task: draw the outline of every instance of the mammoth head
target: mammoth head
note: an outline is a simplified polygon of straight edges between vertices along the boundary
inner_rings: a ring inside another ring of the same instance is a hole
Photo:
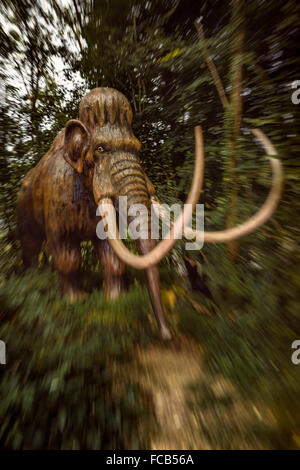
[[[154,189],[149,180],[143,172],[138,159],[138,153],[141,147],[141,143],[134,135],[131,128],[132,114],[130,103],[122,93],[112,88],[96,88],[91,91],[81,100],[79,111],[79,120],[70,120],[65,127],[64,158],[74,169],[79,174],[85,173],[89,177],[96,203],[103,196],[115,196],[118,192],[120,179],[113,177],[114,173],[113,168],[119,168],[121,173],[127,170],[127,175],[134,174],[133,167],[142,173],[149,195],[154,195]],[[118,166],[122,160],[123,164]]]

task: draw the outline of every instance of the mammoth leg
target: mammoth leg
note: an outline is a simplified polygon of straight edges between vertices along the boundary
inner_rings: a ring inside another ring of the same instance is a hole
[[[99,259],[101,265],[103,269],[104,279],[104,286],[106,295],[108,299],[115,299],[119,297],[122,292],[124,288],[124,281],[123,277],[125,269],[125,265],[115,254],[111,248],[107,240],[95,240],[94,243],[94,247]]]
[[[148,289],[149,295],[154,313],[161,333],[162,339],[167,340],[171,339],[172,336],[168,326],[167,325],[162,304],[160,292],[160,278],[157,264],[146,269],[146,273]],[[155,240],[147,239],[149,240],[138,240],[137,243],[140,254],[145,254],[155,247]]]
[[[83,295],[80,289],[80,282],[81,278],[80,274],[81,256],[80,241],[62,241],[52,240],[49,244],[50,253],[52,257],[54,268],[58,271],[59,275],[61,288],[63,295],[71,301],[79,300]]]
[[[17,224],[18,228],[18,235],[20,240],[21,246],[23,263],[25,268],[30,268],[37,264],[38,260],[38,256],[40,252],[42,244],[45,238],[45,235],[43,231],[37,227],[36,221],[32,218],[32,211],[30,207],[24,207],[24,201],[22,199],[18,201],[17,212],[17,216],[18,220]]]
[[[43,238],[42,234],[35,234],[28,232],[20,234],[20,238],[22,253],[22,257],[25,268],[29,268],[34,266],[38,263],[38,258],[44,238]]]

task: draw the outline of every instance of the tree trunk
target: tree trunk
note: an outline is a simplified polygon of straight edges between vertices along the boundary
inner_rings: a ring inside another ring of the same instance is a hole
[[[244,0],[235,0],[233,6],[232,21],[236,29],[236,34],[233,43],[233,55],[231,69],[231,82],[232,90],[230,100],[229,114],[225,117],[229,119],[229,132],[227,148],[228,161],[230,170],[235,170],[237,166],[237,147],[240,130],[242,111],[242,67],[244,40],[245,33],[244,28]],[[229,206],[227,216],[227,228],[234,226],[237,218],[238,186],[238,175],[236,171],[232,171],[231,178],[232,184],[229,197]],[[239,242],[235,240],[228,242],[227,246],[229,258],[231,262],[236,262],[239,252]]]

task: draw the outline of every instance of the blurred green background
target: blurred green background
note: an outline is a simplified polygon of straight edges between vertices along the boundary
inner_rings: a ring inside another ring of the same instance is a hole
[[[243,403],[254,403],[254,418],[250,426],[231,404],[236,398],[229,393],[220,397],[206,381],[193,381],[186,393],[186,409],[193,412],[197,422],[194,432],[205,438],[211,448],[300,448],[300,367],[291,362],[291,343],[300,337],[299,293],[300,273],[298,240],[300,212],[299,175],[299,105],[292,103],[293,83],[300,78],[296,48],[299,35],[299,1],[241,1],[152,0],[144,1],[118,0],[102,1],[13,0],[0,2],[0,74],[1,88],[0,111],[0,243],[1,247],[0,302],[0,338],[7,344],[7,364],[0,366],[0,447],[7,449],[108,449],[150,448],[153,436],[160,431],[151,390],[146,391],[139,379],[139,362],[135,352],[152,346],[174,350],[187,340],[201,346],[201,366],[207,378],[222,377],[231,383]],[[260,127],[272,141],[284,166],[285,180],[281,202],[273,218],[255,233],[229,245],[205,245],[200,252],[186,252],[180,241],[161,264],[162,294],[169,321],[177,334],[173,344],[162,346],[153,320],[143,274],[129,269],[126,275],[127,291],[118,302],[106,302],[101,287],[101,274],[89,242],[82,246],[85,290],[90,294],[84,302],[71,306],[59,296],[57,275],[48,265],[45,246],[40,256],[38,269],[24,273],[16,230],[16,195],[24,176],[48,150],[53,140],[69,119],[78,118],[78,103],[88,90],[97,86],[115,87],[128,97],[134,112],[133,129],[143,145],[141,159],[161,201],[167,203],[184,202],[191,182],[194,160],[193,126],[200,124],[203,128],[205,148],[205,181],[200,202],[205,204],[205,229],[214,230],[240,223],[253,214],[264,201],[271,183],[270,167],[262,149],[252,138],[249,127]],[[223,109],[203,53],[203,40],[199,39],[194,23],[199,18],[206,38],[205,44],[221,78],[230,105]],[[204,416],[207,408],[214,416],[208,423]],[[233,422],[224,418],[229,412],[236,415]]]

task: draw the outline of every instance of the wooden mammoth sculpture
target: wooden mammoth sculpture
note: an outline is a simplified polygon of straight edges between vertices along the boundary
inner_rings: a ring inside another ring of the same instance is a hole
[[[146,270],[148,289],[153,309],[163,338],[168,339],[171,335],[165,320],[160,296],[158,263],[174,244],[179,230],[183,228],[183,215],[171,226],[169,237],[157,243],[150,237],[136,240],[139,256],[132,254],[122,242],[119,236],[113,238],[108,232],[108,240],[100,240],[96,235],[96,227],[99,221],[96,210],[103,209],[104,204],[112,204],[118,211],[118,196],[127,196],[128,206],[141,203],[150,211],[152,201],[158,215],[162,216],[159,202],[153,199],[155,192],[141,165],[138,155],[141,145],[131,130],[132,111],[129,103],[125,96],[116,90],[109,88],[96,88],[89,92],[81,101],[79,111],[79,120],[70,120],[55,139],[50,149],[32,170],[27,173],[20,190],[18,198],[18,224],[24,264],[27,268],[36,262],[43,242],[45,239],[55,267],[59,274],[63,294],[72,299],[76,298],[80,295],[79,272],[81,261],[80,243],[85,240],[91,240],[103,269],[105,290],[108,298],[115,299],[122,291],[122,280],[125,264]],[[243,225],[226,231],[205,233],[204,240],[210,242],[220,242],[239,237],[252,231],[272,214],[279,200],[281,180],[281,170],[279,161],[271,159],[273,170],[273,186],[267,200],[258,213]],[[190,216],[200,195],[203,173],[203,150],[201,129],[196,127],[196,159],[194,176],[188,199]],[[255,131],[269,154],[275,154],[274,148],[259,130]]]

